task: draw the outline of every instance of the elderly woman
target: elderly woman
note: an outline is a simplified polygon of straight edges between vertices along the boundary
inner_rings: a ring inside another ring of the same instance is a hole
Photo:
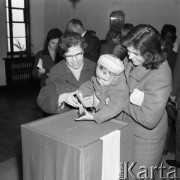
[[[167,131],[167,114],[165,109],[167,100],[170,94],[171,90],[171,83],[172,79],[171,71],[163,53],[161,49],[161,44],[160,35],[156,29],[149,25],[138,25],[125,37],[122,43],[127,49],[129,58],[124,59],[125,69],[125,73],[127,81],[129,88],[129,92],[130,96],[128,102],[123,110],[122,120],[128,122],[133,123],[135,127],[134,137],[133,154],[133,163],[137,162],[133,168],[134,174],[139,180],[140,178],[138,172],[142,171],[141,167],[147,168],[150,177],[150,167],[154,167],[159,165],[165,143]],[[148,178],[146,177],[147,173],[141,173],[141,177]]]
[[[83,57],[84,49],[86,45],[83,39],[79,34],[73,32],[71,33],[65,33],[60,39],[60,48],[64,55],[64,59],[55,65],[50,71],[48,79],[46,81],[46,85],[41,89],[37,99],[37,102],[42,111],[49,114],[56,114],[64,112],[72,109],[72,106],[68,106],[65,102],[68,101],[69,95],[75,92],[80,86],[80,85],[88,80],[94,75],[96,67],[96,63],[90,60]]]

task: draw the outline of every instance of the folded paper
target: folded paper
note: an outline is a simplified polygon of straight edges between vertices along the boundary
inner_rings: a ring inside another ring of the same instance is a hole
[[[43,63],[41,57],[38,62],[37,66],[39,69],[43,69]]]

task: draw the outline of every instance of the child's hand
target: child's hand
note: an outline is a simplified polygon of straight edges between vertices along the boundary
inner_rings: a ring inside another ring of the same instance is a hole
[[[87,120],[94,120],[94,119],[93,115],[86,110],[85,109],[84,115],[75,119],[76,121]]]

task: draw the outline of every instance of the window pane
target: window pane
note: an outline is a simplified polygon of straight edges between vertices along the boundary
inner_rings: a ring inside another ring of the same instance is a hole
[[[25,8],[24,7],[24,0],[11,0],[12,6],[13,7]]]
[[[11,50],[10,45],[10,38],[7,38],[8,42],[8,52],[12,51]]]
[[[8,0],[6,0],[6,7],[8,7]]]
[[[9,23],[7,23],[7,37],[10,37],[9,27]]]
[[[6,21],[9,22],[9,8],[6,8]]]
[[[24,38],[13,38],[13,45],[14,51],[18,52],[16,51],[22,51],[26,50],[26,39]]]
[[[25,37],[25,23],[13,23],[13,37]]]
[[[24,20],[23,10],[21,10],[13,9],[12,12],[12,21],[19,21],[23,22]]]

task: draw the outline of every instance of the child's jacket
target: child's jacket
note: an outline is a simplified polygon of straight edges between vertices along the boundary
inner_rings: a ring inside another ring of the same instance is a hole
[[[81,85],[79,89],[82,93],[83,97],[90,96],[94,94],[94,92],[96,96],[100,101],[100,102],[96,107],[96,112],[97,113],[93,114],[94,118],[97,123],[101,123],[105,121],[109,120],[115,117],[120,114],[126,103],[129,99],[128,87],[126,83],[126,79],[124,73],[122,73],[118,79],[112,84],[108,86],[104,87],[101,87],[98,83],[95,76],[92,77],[90,81],[88,81],[82,85]]]

